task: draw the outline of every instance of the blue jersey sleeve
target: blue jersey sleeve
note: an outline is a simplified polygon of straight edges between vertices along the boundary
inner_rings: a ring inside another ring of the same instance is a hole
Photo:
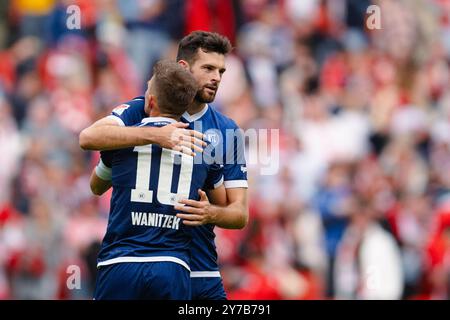
[[[234,130],[227,130],[227,143],[226,147],[224,167],[223,166],[224,184],[225,188],[248,188],[247,177],[247,169],[245,155],[245,144],[243,131],[233,122]]]
[[[223,168],[221,165],[217,164],[212,164],[209,169],[207,178],[204,185],[204,189],[211,190],[211,189],[215,189],[219,187],[223,184]]]
[[[114,151],[101,151],[100,153],[100,157],[99,162],[96,167],[95,170],[97,176],[103,180],[108,181],[112,180],[112,163],[113,159]]]
[[[143,118],[147,117],[145,110],[145,100],[143,96],[141,97],[137,97],[132,100],[122,104],[114,108],[109,118],[113,119],[118,122],[122,126],[131,126],[140,123]]]
[[[108,151],[100,151],[100,158],[104,165],[108,167],[108,168],[112,168],[112,164],[114,152],[115,151],[112,150]]]

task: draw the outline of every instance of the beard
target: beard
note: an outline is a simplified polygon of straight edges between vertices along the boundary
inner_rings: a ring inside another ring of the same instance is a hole
[[[214,101],[217,90],[212,93],[212,94],[207,91],[206,88],[201,88],[203,89],[198,90],[194,100],[201,103],[210,103]]]

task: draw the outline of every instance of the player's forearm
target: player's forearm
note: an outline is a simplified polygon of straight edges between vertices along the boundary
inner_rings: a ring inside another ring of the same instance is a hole
[[[244,205],[239,202],[235,202],[237,203],[232,203],[225,207],[211,205],[209,209],[211,212],[213,217],[213,224],[221,228],[230,229],[240,229],[244,228],[247,224],[248,220],[248,210],[245,205]]]
[[[86,128],[80,133],[79,140],[80,147],[85,150],[112,150],[156,143],[157,138],[158,128],[146,127],[145,128],[139,127],[125,127],[109,125],[105,125],[101,126],[97,126]]]
[[[91,175],[90,182],[90,187],[93,194],[99,196],[106,192],[111,186],[111,181],[104,180],[100,178],[96,175],[95,171],[93,171]]]

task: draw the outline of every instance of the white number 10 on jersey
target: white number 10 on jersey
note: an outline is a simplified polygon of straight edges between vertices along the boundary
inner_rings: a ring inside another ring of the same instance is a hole
[[[161,204],[170,205],[175,205],[177,201],[183,198],[188,198],[190,190],[193,170],[193,157],[167,149],[162,149],[160,166],[158,187],[156,191],[157,193],[157,199]],[[131,201],[135,202],[152,203],[153,196],[153,192],[150,188],[150,183],[152,152],[152,145],[134,147],[133,151],[138,153],[137,162],[136,184],[135,189],[131,189]],[[171,193],[172,182],[175,160],[175,155],[181,156],[181,164],[179,181],[178,182],[177,193]]]

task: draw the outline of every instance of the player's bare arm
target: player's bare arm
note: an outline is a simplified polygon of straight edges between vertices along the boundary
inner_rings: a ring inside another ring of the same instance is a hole
[[[91,174],[90,181],[90,187],[93,194],[99,196],[104,194],[111,186],[111,180],[106,180],[102,179],[97,175],[95,170],[93,170]]]
[[[85,150],[111,150],[151,144],[157,144],[164,148],[171,149],[190,155],[195,155],[195,152],[203,152],[202,147],[206,145],[203,139],[203,134],[197,131],[185,129],[189,124],[179,122],[161,127],[126,127],[120,126],[117,122],[112,119],[106,117],[101,119],[82,131],[79,136],[79,143],[81,148]]]
[[[104,163],[104,159],[101,157],[97,165],[92,171],[90,178],[90,187],[93,194],[99,196],[105,193],[112,185],[112,169]],[[110,160],[108,158],[107,162]]]
[[[176,215],[182,219],[184,224],[192,226],[197,226],[205,224],[214,224],[219,227],[229,229],[241,229],[247,225],[249,213],[248,215],[247,188],[228,188],[226,191],[227,204],[223,205],[211,204],[206,194],[202,191],[201,197],[199,201],[185,199],[178,201],[186,206],[176,205],[175,209],[183,212]]]

